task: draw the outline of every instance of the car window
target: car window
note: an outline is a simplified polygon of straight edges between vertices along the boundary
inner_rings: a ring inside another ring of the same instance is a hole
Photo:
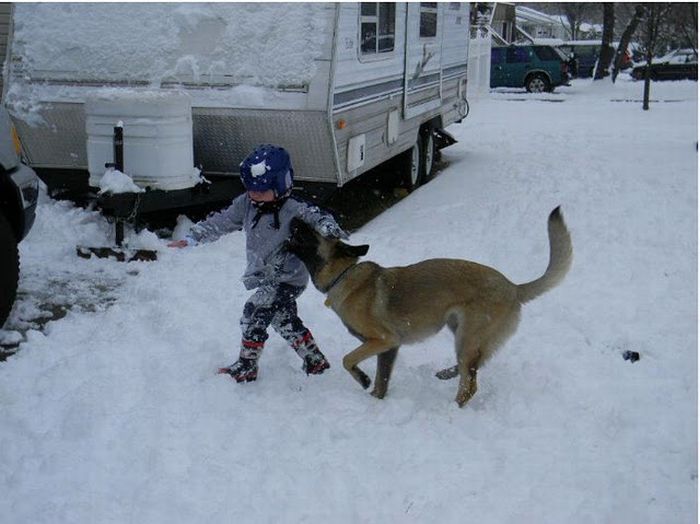
[[[505,54],[504,52],[504,48],[500,48],[494,47],[491,51],[491,63],[494,64],[499,64],[504,62]]]
[[[521,63],[530,61],[530,56],[531,50],[527,47],[519,47],[508,47],[506,54],[506,63]]]
[[[557,55],[554,49],[550,47],[546,46],[539,46],[534,48],[534,52],[541,61],[555,61],[559,60],[559,55]]]
[[[677,54],[669,58],[668,63],[675,64],[680,64],[685,63],[688,55],[684,54]]]
[[[563,50],[558,48],[553,47],[549,49],[551,49],[554,51],[561,61],[567,61],[570,59],[570,55],[567,55]]]
[[[680,52],[674,55],[667,61],[672,64],[681,64],[695,62],[697,61],[697,55],[689,52]]]

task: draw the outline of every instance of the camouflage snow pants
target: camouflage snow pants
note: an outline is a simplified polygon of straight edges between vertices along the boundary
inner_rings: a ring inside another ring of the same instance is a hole
[[[318,349],[311,333],[305,326],[298,316],[296,300],[304,291],[305,287],[280,284],[276,286],[265,286],[258,288],[245,304],[242,317],[240,321],[242,336],[240,356],[249,359],[258,359],[268,337],[267,328],[270,326],[288,342],[299,356],[303,359],[310,353]]]

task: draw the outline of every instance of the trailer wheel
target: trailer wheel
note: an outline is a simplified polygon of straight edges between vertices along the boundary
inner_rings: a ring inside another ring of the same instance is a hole
[[[16,297],[19,275],[19,256],[17,242],[13,232],[11,226],[4,215],[0,212],[0,327],[3,325],[9,314]]]
[[[405,188],[410,193],[422,184],[422,163],[423,155],[422,151],[423,145],[423,141],[419,133],[417,140],[413,147],[399,156],[399,178],[401,187]]]
[[[423,132],[423,139],[422,141],[423,147],[421,151],[422,156],[421,163],[422,172],[420,175],[421,183],[425,183],[431,179],[434,173],[434,169],[436,158],[436,148],[432,128],[428,127]]]

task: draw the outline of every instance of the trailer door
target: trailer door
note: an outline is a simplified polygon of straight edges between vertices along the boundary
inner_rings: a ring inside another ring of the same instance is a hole
[[[404,86],[403,107],[404,119],[409,119],[419,115],[433,111],[439,108],[442,102],[442,79],[441,58],[442,28],[441,20],[442,6],[437,2],[406,3],[405,34]]]

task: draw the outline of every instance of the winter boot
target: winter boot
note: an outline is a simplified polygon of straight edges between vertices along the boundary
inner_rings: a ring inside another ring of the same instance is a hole
[[[241,357],[235,363],[228,367],[219,369],[219,374],[229,374],[237,383],[246,382],[251,382],[256,380],[258,371],[257,363],[257,359],[250,359]]]
[[[315,375],[322,374],[325,370],[330,368],[330,365],[324,356],[318,348],[316,348],[305,355],[302,369],[308,374],[306,375],[313,374]]]
[[[302,369],[308,374],[321,374],[331,366],[319,349],[310,331],[306,330],[306,332],[299,338],[291,343],[295,351],[303,361]]]

